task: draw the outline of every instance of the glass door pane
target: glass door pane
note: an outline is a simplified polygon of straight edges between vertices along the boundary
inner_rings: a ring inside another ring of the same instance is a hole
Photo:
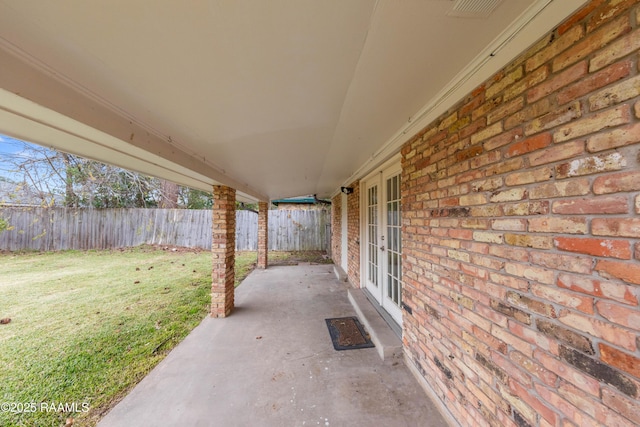
[[[367,242],[367,278],[369,282],[377,288],[378,286],[378,250],[379,246],[378,241],[378,186],[372,186],[367,191],[367,231],[368,235]]]
[[[387,250],[386,265],[386,297],[394,304],[399,307],[401,306],[401,282],[402,278],[401,257],[401,220],[400,189],[400,174],[386,179],[386,221]]]

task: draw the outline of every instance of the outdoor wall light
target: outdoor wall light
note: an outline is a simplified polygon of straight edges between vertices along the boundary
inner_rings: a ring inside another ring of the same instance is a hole
[[[348,195],[353,193],[353,191],[354,191],[352,187],[341,187],[341,192]]]

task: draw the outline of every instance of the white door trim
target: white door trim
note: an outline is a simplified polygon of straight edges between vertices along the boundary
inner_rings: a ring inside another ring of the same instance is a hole
[[[347,211],[348,197],[345,193],[341,193],[341,266],[344,271],[348,273],[348,213]]]
[[[366,289],[385,311],[401,326],[402,322],[401,295],[402,281],[390,276],[394,273],[401,278],[401,238],[397,227],[387,228],[388,212],[397,212],[395,217],[400,225],[401,215],[399,204],[400,198],[399,190],[396,186],[396,199],[389,201],[387,195],[387,181],[401,175],[401,166],[399,156],[395,156],[361,180],[360,187],[360,226],[361,234],[360,257],[361,275],[360,286]],[[394,234],[393,247],[400,249],[400,256],[388,251],[390,242],[393,237],[389,234]],[[376,197],[375,207],[368,203]],[[374,220],[375,224],[369,225],[370,219]],[[369,236],[372,232],[376,236]]]

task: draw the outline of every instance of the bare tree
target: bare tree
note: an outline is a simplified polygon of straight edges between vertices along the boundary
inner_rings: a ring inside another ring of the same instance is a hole
[[[35,202],[44,206],[58,205],[80,208],[111,208],[148,207],[204,209],[212,207],[212,197],[210,193],[180,186],[176,183],[55,150],[17,140],[10,139],[10,143],[14,146],[14,153],[0,158],[0,171],[10,172],[13,179],[13,184],[30,204]],[[0,139],[0,144],[6,144],[6,140]]]
[[[22,188],[22,192],[30,193],[42,205],[61,204],[68,207],[87,207],[104,208],[127,207],[158,207],[161,197],[160,180],[142,174],[55,150],[20,141],[15,141],[19,146],[19,150],[7,156],[5,160],[9,165],[14,177],[18,177],[16,184]]]
[[[12,144],[18,148],[13,154],[6,155],[5,162],[8,166],[4,166],[19,180],[14,181],[16,198],[22,199],[27,203],[37,203],[45,206],[55,204],[64,196],[61,184],[65,182],[67,169],[64,164],[64,160],[60,152],[14,140]]]
[[[160,180],[160,194],[161,198],[160,203],[160,207],[168,209],[174,209],[178,207],[179,188],[178,184],[170,181],[164,180]]]

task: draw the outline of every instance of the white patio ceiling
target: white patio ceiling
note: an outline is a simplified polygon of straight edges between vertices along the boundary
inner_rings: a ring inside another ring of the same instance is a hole
[[[327,198],[337,187],[388,157],[409,136],[581,6],[586,0],[502,0],[487,19],[451,16],[455,4],[488,5],[495,0],[223,0],[0,0],[0,132],[173,180],[205,190],[216,182],[238,188],[242,199],[267,199],[312,194]]]

